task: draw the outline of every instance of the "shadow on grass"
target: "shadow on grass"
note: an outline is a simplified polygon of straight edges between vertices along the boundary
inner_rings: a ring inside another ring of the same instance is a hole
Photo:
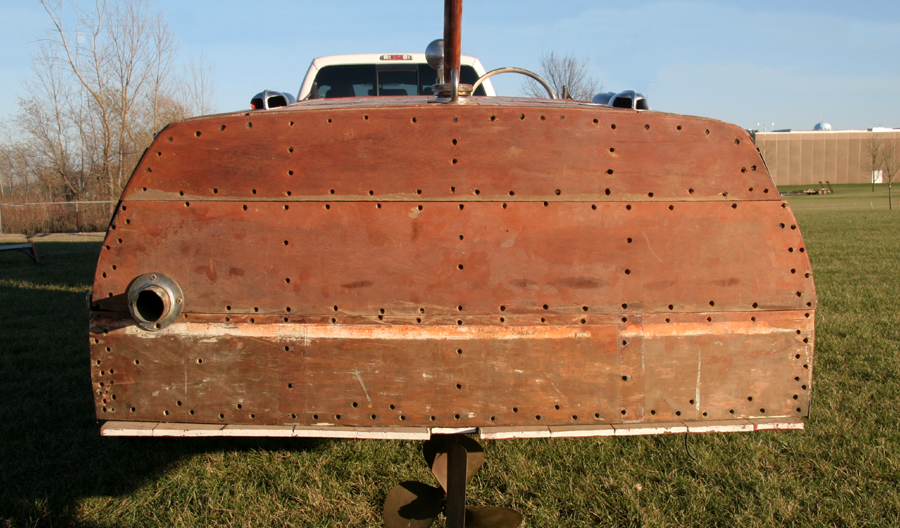
[[[0,253],[0,402],[0,443],[0,526],[78,525],[78,503],[82,498],[126,495],[156,479],[188,457],[201,453],[261,450],[307,450],[316,447],[317,441],[278,439],[171,439],[99,437],[99,424],[95,418],[89,367],[87,294],[100,248],[99,242],[38,243],[41,262],[37,266],[24,255],[12,251]]]

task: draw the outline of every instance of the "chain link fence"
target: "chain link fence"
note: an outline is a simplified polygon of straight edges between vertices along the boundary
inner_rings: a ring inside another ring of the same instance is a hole
[[[19,234],[32,235],[40,233],[61,233],[106,231],[117,201],[73,201],[71,202],[30,202],[14,204],[0,202],[0,234]]]

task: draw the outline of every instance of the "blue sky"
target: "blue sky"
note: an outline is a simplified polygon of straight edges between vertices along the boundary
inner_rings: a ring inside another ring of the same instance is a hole
[[[606,91],[641,90],[655,110],[712,117],[746,127],[809,129],[822,119],[839,129],[857,129],[878,126],[900,127],[900,57],[896,43],[900,35],[900,3],[856,1],[655,1],[607,2],[572,0],[538,1],[468,0],[464,3],[463,53],[478,56],[487,69],[513,65],[536,70],[542,52],[572,53],[589,61],[590,70]],[[215,104],[219,111],[246,109],[250,96],[266,88],[296,93],[310,61],[319,55],[373,52],[422,52],[429,41],[442,36],[442,0],[377,2],[239,2],[227,0],[151,0],[166,18],[180,46],[180,58],[184,63],[202,53],[215,72]],[[29,75],[29,54],[50,24],[38,0],[0,0],[0,18],[6,22],[0,36],[0,120],[9,121],[16,111],[16,100],[27,95],[21,81]],[[507,74],[493,78],[502,95],[520,95],[521,77]]]

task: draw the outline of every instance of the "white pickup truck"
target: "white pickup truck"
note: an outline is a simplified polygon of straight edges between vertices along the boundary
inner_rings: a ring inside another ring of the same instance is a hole
[[[283,106],[307,99],[349,97],[433,95],[432,85],[436,84],[436,70],[427,64],[424,52],[408,54],[364,54],[334,55],[315,58],[309,68],[296,98],[291,94],[266,90],[254,96],[251,101],[251,109],[268,109]],[[473,84],[486,70],[477,58],[469,56],[460,56],[460,83]],[[490,80],[486,79],[473,95],[496,96]]]
[[[320,57],[313,60],[298,94],[297,100],[317,98],[412,95],[432,95],[432,87],[436,82],[436,70],[427,64],[424,52],[411,54],[365,54],[339,55]],[[460,56],[460,83],[472,84],[486,71],[478,59],[470,56]],[[475,95],[496,95],[488,79]]]

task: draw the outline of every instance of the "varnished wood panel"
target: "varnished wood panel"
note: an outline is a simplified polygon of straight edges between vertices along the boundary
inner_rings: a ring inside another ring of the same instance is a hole
[[[92,372],[98,419],[204,424],[327,426],[356,428],[435,427],[542,427],[629,425],[805,416],[808,412],[816,295],[806,250],[793,214],[780,199],[761,159],[744,130],[711,119],[603,108],[583,103],[479,98],[466,105],[430,105],[423,97],[310,102],[275,111],[212,116],[173,124],[159,134],[130,181],[113,218],[98,263],[92,295]],[[153,333],[134,325],[124,302],[135,276],[158,273],[175,280],[184,294],[178,322]]]

